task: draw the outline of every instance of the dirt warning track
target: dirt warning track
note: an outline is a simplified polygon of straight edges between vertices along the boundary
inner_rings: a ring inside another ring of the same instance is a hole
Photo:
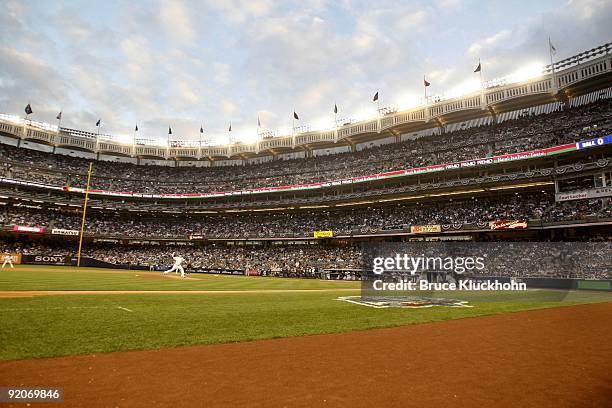
[[[33,360],[0,362],[0,377],[5,386],[63,386],[66,392],[63,407],[165,407],[190,406],[306,407],[319,406],[382,407],[607,407],[612,400],[612,383],[609,376],[612,359],[612,303],[600,303],[367,331],[240,343]]]

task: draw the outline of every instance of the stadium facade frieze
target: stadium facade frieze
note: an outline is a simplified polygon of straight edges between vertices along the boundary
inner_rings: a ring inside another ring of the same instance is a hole
[[[279,152],[308,151],[318,147],[333,146],[340,144],[353,146],[361,141],[379,139],[413,132],[486,116],[493,116],[506,112],[557,101],[564,101],[612,85],[612,56],[609,52],[610,44],[606,44],[556,63],[557,71],[550,70],[539,77],[519,83],[494,82],[489,84],[480,92],[451,99],[430,100],[426,105],[403,111],[387,108],[384,113],[373,119],[341,126],[334,129],[262,139],[252,144],[238,143],[220,146],[204,146],[200,143],[178,141],[170,142],[166,145],[144,145],[136,143],[127,144],[116,141],[121,137],[110,135],[103,135],[75,129],[58,128],[53,125],[18,119],[5,115],[0,118],[0,134],[22,140],[30,140],[58,147],[63,147],[101,154],[134,157],[149,157],[174,160],[211,160],[268,155],[274,155]]]

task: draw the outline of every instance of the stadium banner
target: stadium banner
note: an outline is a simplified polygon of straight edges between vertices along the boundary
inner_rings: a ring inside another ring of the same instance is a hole
[[[332,181],[299,185],[288,185],[272,187],[266,187],[226,192],[195,193],[181,194],[145,194],[133,192],[111,191],[95,189],[89,190],[89,194],[124,197],[154,198],[171,199],[208,198],[245,195],[318,189],[328,187],[374,181],[427,173],[452,170],[503,163],[520,160],[532,159],[560,154],[578,150],[603,146],[612,142],[612,134],[600,138],[592,139],[535,150],[469,160],[458,162],[407,169]],[[86,189],[66,186],[64,187],[48,186],[40,185],[45,187],[84,194]],[[39,184],[9,179],[0,178],[4,182],[25,185],[32,185]]]
[[[607,187],[603,187],[585,190],[583,190],[565,193],[555,193],[555,201],[559,202],[564,201],[587,199],[606,197],[612,197],[612,186]]]
[[[441,232],[441,226],[439,225],[418,225],[414,226],[410,226],[410,232],[414,234],[429,233],[437,233]]]
[[[325,230],[327,231],[314,231],[314,238],[331,238],[334,236],[333,231],[329,230]]]
[[[71,265],[71,256],[55,255],[22,255],[22,264],[32,264],[55,265]]]
[[[35,227],[27,226],[13,225],[12,231],[16,232],[29,233],[37,233],[42,234],[46,231],[44,227]]]
[[[53,228],[51,231],[51,234],[56,235],[79,236],[79,232],[78,230],[62,229],[57,228]]]
[[[4,261],[7,256],[10,257],[13,264],[21,264],[22,262],[22,255],[18,253],[0,253],[0,262],[4,264]]]
[[[190,235],[189,238],[191,240],[204,240],[205,238],[205,236],[203,235]]]
[[[523,229],[527,228],[527,221],[521,220],[505,220],[501,221],[491,221],[489,224],[490,229],[493,230],[517,229]]]

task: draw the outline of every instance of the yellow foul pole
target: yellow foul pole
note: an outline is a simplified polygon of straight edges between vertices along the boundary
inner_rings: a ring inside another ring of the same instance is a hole
[[[80,267],[81,257],[81,252],[84,233],[87,206],[91,175],[92,171],[93,162],[90,162],[89,165],[85,195],[84,203],[83,208],[82,221],[80,231],[79,245],[78,249],[77,260],[77,267]]]

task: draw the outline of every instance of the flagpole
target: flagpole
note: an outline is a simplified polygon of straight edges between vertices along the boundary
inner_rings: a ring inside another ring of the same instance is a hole
[[[26,110],[26,117],[24,121],[23,134],[23,138],[26,138],[27,136],[27,121],[28,123],[30,112],[29,114]],[[31,107],[31,103],[29,100],[28,103],[27,107],[30,107],[30,109],[28,110],[32,111]]]
[[[425,102],[427,102],[427,86],[425,84],[426,79],[425,78],[425,74],[423,77],[424,92]]]
[[[81,261],[81,254],[82,246],[84,231],[85,224],[86,214],[88,199],[88,195],[90,186],[90,182],[92,170],[93,162],[90,162],[89,165],[87,181],[85,193],[84,205],[83,206],[83,212],[80,233],[79,243],[77,257],[77,267],[80,267]]]
[[[100,119],[99,120],[96,125],[97,130],[96,137],[96,152],[98,155],[97,157],[99,158],[99,142],[100,144],[99,138],[101,122]]]
[[[555,72],[553,60],[552,45],[551,41],[550,36],[548,37],[549,43],[549,52],[551,67],[552,73],[554,77]]]
[[[59,116],[58,119],[58,135],[60,132],[61,127],[61,123],[63,110],[64,109],[60,110],[60,114],[57,116]]]
[[[553,91],[557,89],[555,70],[553,59],[553,47],[551,41],[550,36],[548,37],[549,43],[549,52],[551,67],[553,83],[552,86]]]

